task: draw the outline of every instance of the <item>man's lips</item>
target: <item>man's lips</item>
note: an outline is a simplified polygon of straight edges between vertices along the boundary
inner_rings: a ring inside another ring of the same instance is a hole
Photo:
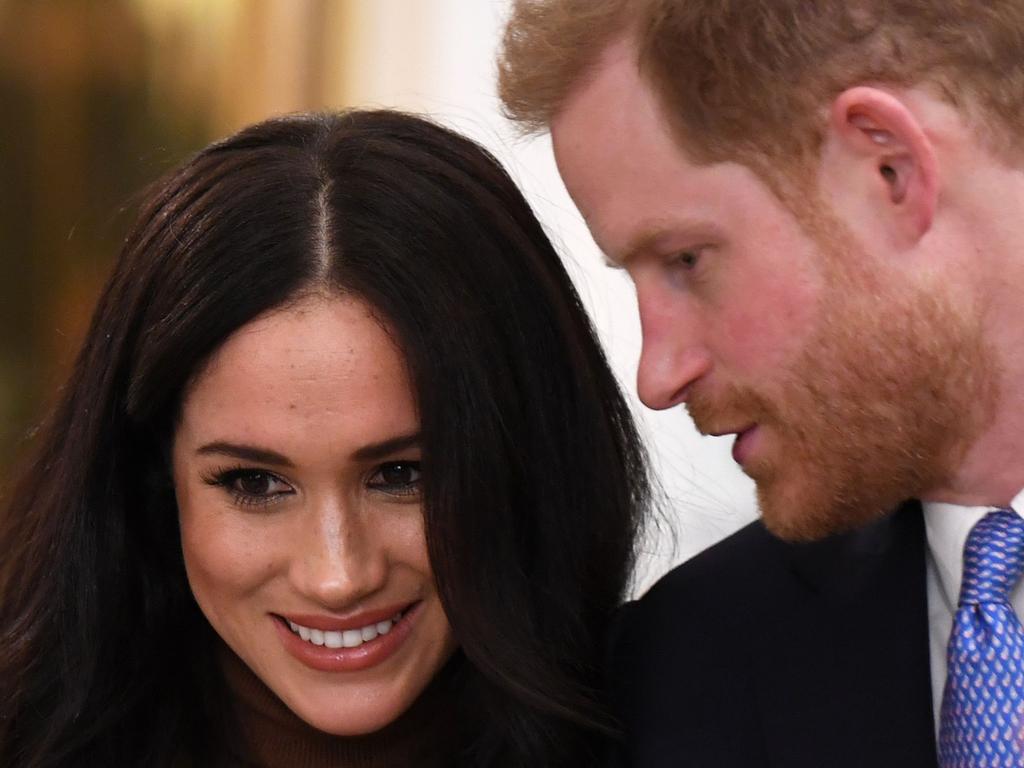
[[[720,437],[730,435],[735,435],[739,436],[755,427],[756,423],[751,423],[744,426],[736,428],[727,428],[701,429],[702,434],[714,437]]]
[[[758,424],[751,423],[741,427],[720,428],[701,430],[705,435],[716,437],[731,435],[736,436],[732,449],[732,454],[735,461],[742,466],[749,456],[751,448],[752,437],[756,432]]]
[[[748,459],[752,450],[753,441],[757,431],[757,425],[751,425],[736,432],[736,438],[732,447],[732,455],[737,464],[744,466]]]

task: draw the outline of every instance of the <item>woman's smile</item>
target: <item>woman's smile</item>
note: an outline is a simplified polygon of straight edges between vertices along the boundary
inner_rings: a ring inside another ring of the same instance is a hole
[[[284,648],[299,661],[312,669],[323,672],[356,672],[384,663],[401,649],[413,630],[421,603],[416,601],[396,610],[394,607],[360,614],[344,620],[326,616],[295,615],[294,619],[283,616],[273,617]]]

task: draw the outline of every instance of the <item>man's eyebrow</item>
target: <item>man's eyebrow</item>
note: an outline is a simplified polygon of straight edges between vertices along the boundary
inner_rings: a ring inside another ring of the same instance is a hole
[[[204,445],[197,449],[196,453],[201,455],[218,454],[262,464],[270,464],[285,467],[294,467],[293,463],[286,457],[274,451],[255,446],[233,443],[225,441],[216,441]]]
[[[636,234],[631,237],[623,251],[622,257],[614,258],[602,249],[606,265],[614,269],[626,269],[633,260],[645,254],[658,249],[660,240],[679,239],[697,237],[703,238],[717,231],[710,223],[692,219],[669,220],[656,219],[642,222],[638,227]]]
[[[420,446],[421,436],[418,432],[392,438],[376,443],[363,446],[354,452],[353,459],[361,461],[369,461],[381,459],[398,452]]]
[[[631,261],[651,249],[655,242],[670,232],[668,223],[658,221],[642,224],[628,242],[620,257],[611,257],[606,250],[601,249],[604,255],[606,266],[615,269],[626,269]]]

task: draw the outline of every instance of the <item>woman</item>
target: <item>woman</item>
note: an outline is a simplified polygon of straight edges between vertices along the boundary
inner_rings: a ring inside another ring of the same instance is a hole
[[[648,487],[643,453],[626,406],[568,278],[528,206],[497,162],[471,141],[416,117],[381,111],[292,117],[265,122],[209,147],[150,190],[102,296],[74,372],[20,484],[13,488],[0,537],[0,764],[21,766],[398,765],[552,766],[593,764],[612,725],[603,710],[599,669],[605,628],[625,589]]]

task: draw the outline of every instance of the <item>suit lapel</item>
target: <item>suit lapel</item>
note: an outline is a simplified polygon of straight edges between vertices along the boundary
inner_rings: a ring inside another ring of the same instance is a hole
[[[765,741],[771,764],[791,768],[803,766],[933,768],[936,764],[931,703],[923,520],[919,504],[913,502],[868,528],[811,545],[780,544],[789,560],[795,588],[769,624],[756,658],[757,694],[765,728]]]

